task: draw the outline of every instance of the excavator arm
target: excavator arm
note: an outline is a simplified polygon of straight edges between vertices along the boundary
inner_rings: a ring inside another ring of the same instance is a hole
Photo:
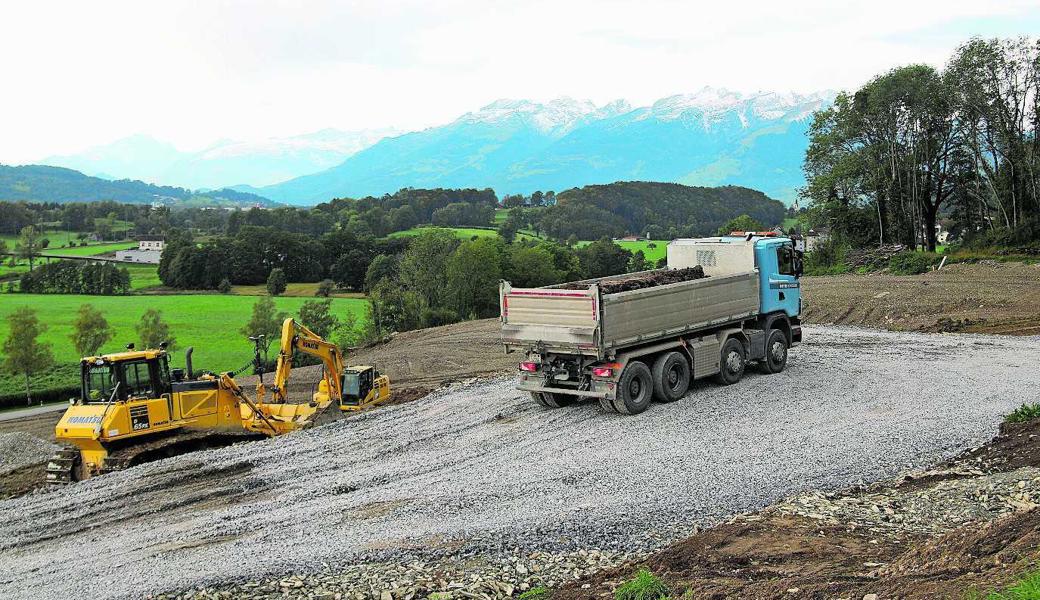
[[[288,401],[287,385],[291,372],[294,355],[299,352],[317,357],[323,364],[323,380],[313,398],[319,410],[323,409],[331,402],[338,402],[342,396],[342,376],[344,368],[343,358],[338,347],[332,343],[328,342],[303,325],[298,323],[292,318],[288,318],[283,322],[280,340],[280,345],[273,382],[269,387],[274,397],[274,402],[284,403]],[[262,393],[258,387],[258,394]]]

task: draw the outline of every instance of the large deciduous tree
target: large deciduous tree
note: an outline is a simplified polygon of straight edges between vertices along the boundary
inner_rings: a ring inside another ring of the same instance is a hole
[[[50,344],[43,343],[38,339],[47,329],[46,325],[39,321],[36,311],[26,306],[17,309],[8,316],[9,333],[2,346],[4,370],[12,374],[19,374],[24,376],[27,405],[31,405],[31,377],[44,371],[52,366],[54,362]]]
[[[73,325],[73,332],[70,337],[79,356],[94,356],[103,344],[111,340],[114,335],[114,331],[101,311],[89,304],[82,304],[79,309]]]

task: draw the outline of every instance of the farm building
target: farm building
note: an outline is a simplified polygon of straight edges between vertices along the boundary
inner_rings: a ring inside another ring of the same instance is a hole
[[[124,250],[116,252],[116,259],[120,261],[154,264],[158,264],[160,260],[162,252],[165,246],[165,239],[161,236],[141,236],[138,240],[138,248],[134,249]]]

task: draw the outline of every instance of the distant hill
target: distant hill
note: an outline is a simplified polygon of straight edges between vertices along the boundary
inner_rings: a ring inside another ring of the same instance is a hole
[[[132,180],[113,181],[85,175],[77,171],[65,168],[41,165],[11,166],[0,165],[0,201],[54,202],[58,203],[102,201],[107,200],[126,203],[149,203],[158,202],[169,205],[200,206],[247,206],[256,204],[267,206],[276,204],[265,198],[252,194],[226,189],[197,193],[184,188],[154,185]]]
[[[721,226],[734,217],[745,214],[770,227],[782,223],[786,206],[759,191],[737,186],[697,187],[671,183],[643,182],[618,182],[612,184],[587,186],[564,191],[557,195],[557,205],[547,208],[540,222],[543,229],[550,237],[566,239],[573,235],[579,239],[594,239],[605,235],[615,237],[625,234],[643,235],[650,231],[652,239],[713,235]]]
[[[762,93],[748,95],[706,87],[697,93],[664,98],[648,106],[635,108],[620,100],[599,107],[590,102],[562,98],[544,104],[521,100],[500,100],[443,126],[387,138],[347,158],[342,164],[321,172],[262,188],[264,196],[291,204],[312,204],[338,197],[378,196],[404,187],[427,188],[491,187],[499,194],[568,189],[575,186],[630,180],[666,181],[701,186],[738,185],[761,190],[771,197],[791,202],[804,182],[802,163],[808,142],[806,134],[813,112],[831,104],[834,95],[828,91],[809,95]]]
[[[388,136],[400,133],[395,130],[385,129],[345,131],[329,129],[302,135],[249,142],[221,140],[200,151],[184,152],[169,144],[145,135],[135,135],[75,154],[46,157],[38,163],[75,169],[89,175],[110,179],[127,178],[156,183],[167,183],[190,188],[221,188],[239,184],[262,186],[285,181],[303,175],[321,171],[342,163],[348,157]]]

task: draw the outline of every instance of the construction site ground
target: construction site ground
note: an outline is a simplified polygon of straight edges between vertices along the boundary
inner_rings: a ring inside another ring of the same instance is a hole
[[[243,597],[409,598],[444,590],[457,597],[507,597],[546,583],[564,597],[600,597],[644,560],[680,591],[692,588],[695,597],[911,597],[934,592],[935,573],[971,572],[956,584],[981,585],[1011,576],[1029,553],[995,554],[1015,545],[1039,486],[1035,463],[999,467],[1001,441],[978,472],[935,475],[900,484],[903,473],[939,464],[992,438],[1003,415],[1024,402],[1034,402],[1040,346],[1035,338],[883,332],[841,327],[807,326],[806,343],[792,351],[789,369],[779,376],[750,375],[734,388],[699,383],[680,403],[657,406],[635,418],[603,414],[595,403],[553,411],[539,407],[514,390],[509,376],[518,360],[500,349],[496,319],[399,334],[388,342],[350,354],[349,363],[375,365],[391,375],[400,404],[303,433],[167,459],[58,490],[33,490],[42,478],[42,461],[26,464],[25,433],[49,443],[59,412],[0,422],[0,536],[0,597],[139,597],[146,594]],[[998,264],[954,265],[922,276],[861,275],[803,279],[806,321],[923,332],[956,331],[1035,335],[1040,324],[1040,266]],[[950,535],[969,545],[969,531],[996,556],[954,564],[935,536]],[[309,394],[317,368],[295,370],[294,395]],[[916,571],[928,585],[901,589]],[[18,462],[3,458],[17,441]]]

